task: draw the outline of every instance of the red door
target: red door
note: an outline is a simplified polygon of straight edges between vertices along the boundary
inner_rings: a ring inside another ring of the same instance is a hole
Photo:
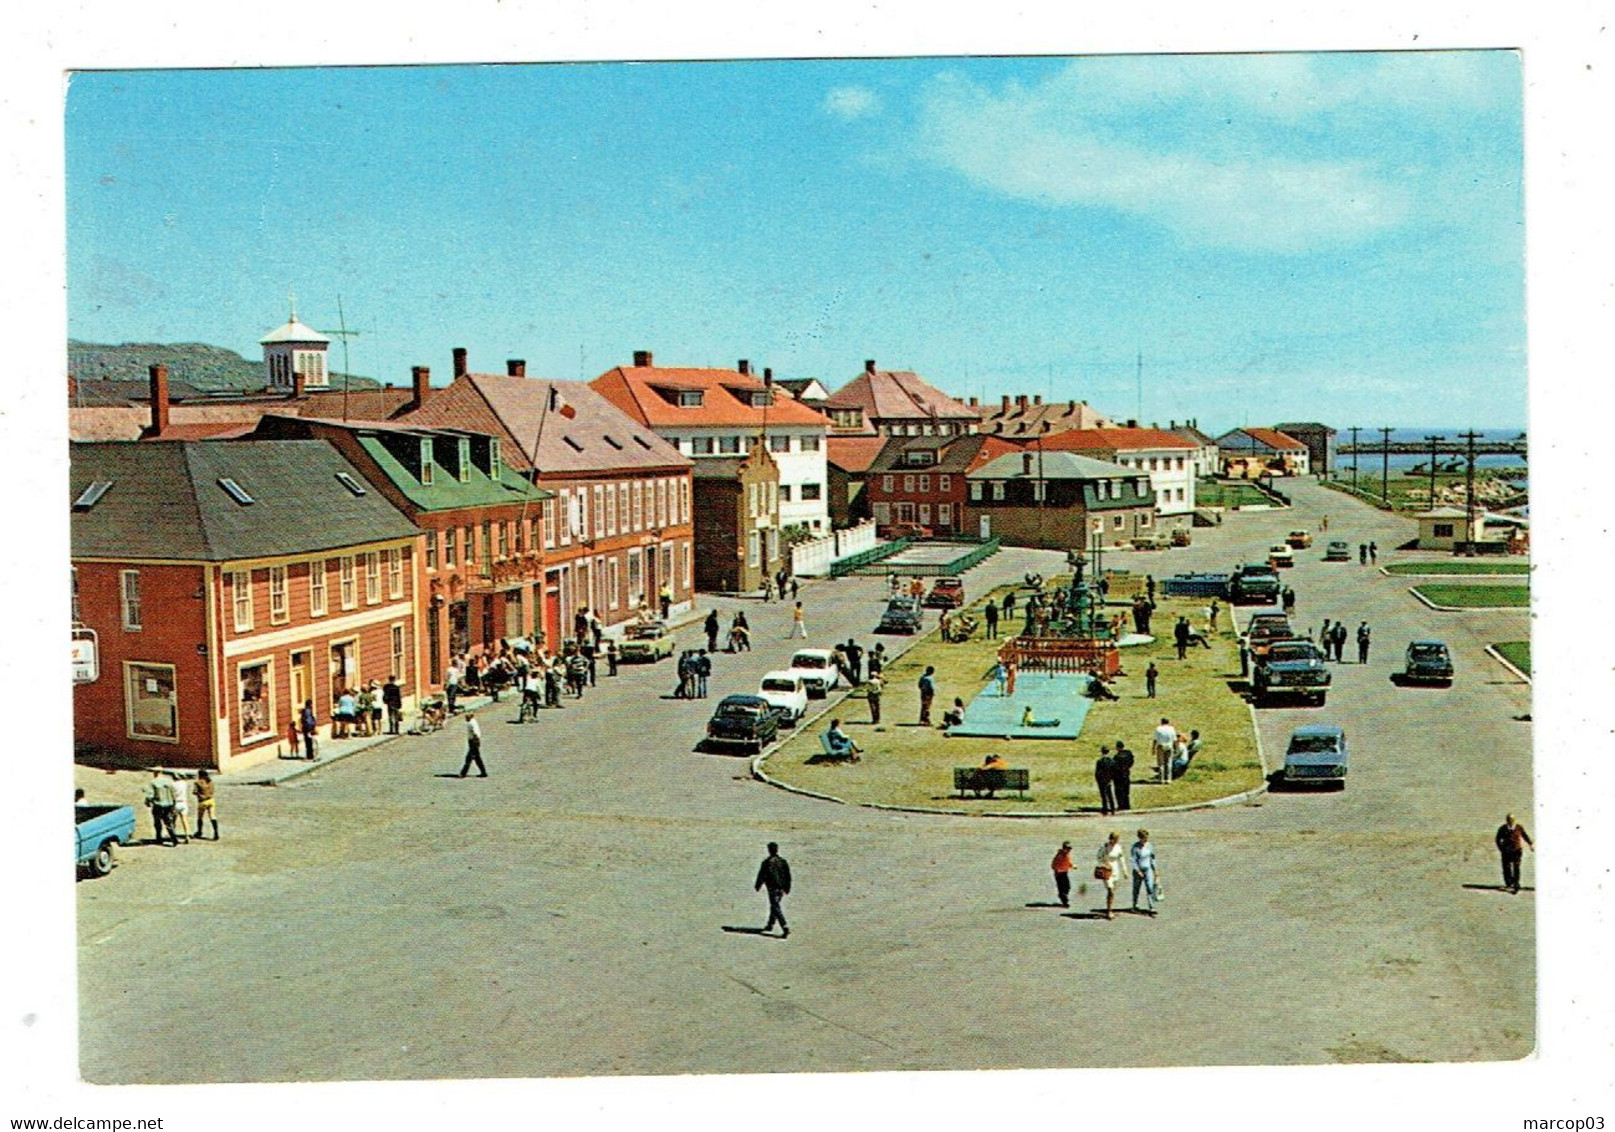
[[[559,651],[562,645],[561,608],[559,573],[555,571],[547,571],[543,588],[543,619],[544,647],[553,653]]]

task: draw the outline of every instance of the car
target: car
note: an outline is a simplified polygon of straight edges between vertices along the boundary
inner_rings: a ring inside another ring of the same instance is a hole
[[[839,686],[841,676],[832,659],[832,649],[810,648],[796,651],[791,660],[788,672],[802,681],[810,698],[824,698],[829,691]]]
[[[1269,549],[1268,561],[1273,568],[1286,568],[1294,565],[1294,557],[1292,548],[1287,544],[1276,544]]]
[[[762,696],[742,695],[729,695],[719,702],[707,726],[705,743],[708,748],[725,747],[738,747],[751,749],[755,753],[759,753],[777,738],[781,723],[781,712]]]
[[[928,608],[941,608],[948,609],[957,608],[965,604],[965,591],[962,579],[955,577],[940,577],[935,582],[923,601],[923,605]]]
[[[672,655],[675,648],[675,641],[670,629],[663,622],[655,621],[630,626],[618,648],[619,659],[624,662],[653,662]]]
[[[75,813],[77,865],[93,876],[102,877],[111,872],[116,862],[116,853],[120,845],[132,843],[135,827],[135,811],[131,805],[99,805],[75,802]]]
[[[1247,624],[1245,635],[1247,646],[1254,661],[1258,661],[1265,655],[1272,644],[1277,641],[1295,639],[1296,635],[1288,617],[1281,612],[1264,612],[1253,615]]]
[[[1283,777],[1285,784],[1311,784],[1344,786],[1348,769],[1348,747],[1344,730],[1337,725],[1315,724],[1294,729],[1290,737],[1284,758]]]
[[[880,534],[879,537],[892,540],[903,538],[918,539],[930,539],[933,535],[932,529],[913,522],[898,522],[887,527],[884,534]]]
[[[1330,540],[1327,545],[1323,561],[1350,561],[1351,556],[1349,544],[1343,540]]]
[[[1187,547],[1191,545],[1192,540],[1190,531],[1186,528],[1180,528],[1173,531],[1170,538],[1170,545],[1174,547]]]
[[[1277,602],[1281,594],[1281,586],[1276,568],[1270,563],[1246,563],[1236,568],[1229,579],[1228,594],[1230,602],[1236,604],[1265,604]]]
[[[1410,643],[1406,649],[1403,677],[1406,682],[1432,682],[1450,685],[1454,678],[1454,667],[1449,649],[1443,642],[1431,640],[1418,640]]]
[[[1135,550],[1146,551],[1162,550],[1161,541],[1153,536],[1138,536],[1131,539],[1131,545]]]
[[[806,687],[800,676],[784,669],[765,673],[760,682],[758,696],[766,700],[782,713],[781,724],[793,728],[807,710],[809,697]]]
[[[922,623],[921,607],[917,599],[906,596],[896,596],[890,598],[875,632],[893,634],[913,634],[920,630]]]
[[[1332,679],[1321,649],[1311,641],[1303,639],[1282,639],[1272,641],[1254,668],[1252,685],[1255,702],[1261,703],[1284,696],[1292,696],[1323,705]]]
[[[1309,549],[1313,543],[1313,536],[1307,530],[1293,530],[1287,535],[1286,540],[1287,545],[1294,549]]]

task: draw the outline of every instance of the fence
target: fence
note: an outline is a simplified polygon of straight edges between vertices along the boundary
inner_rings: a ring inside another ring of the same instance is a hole
[[[875,526],[873,520],[866,520],[853,527],[830,532],[818,538],[797,544],[791,548],[791,574],[801,576],[835,576],[834,565],[842,559],[885,549],[876,545]]]
[[[928,540],[921,545],[934,546],[959,542],[960,556],[941,563],[922,563],[908,562],[900,564],[897,571],[904,576],[941,577],[958,575],[980,563],[1000,550],[1000,541],[995,538],[986,540]],[[875,555],[856,565],[837,562],[833,571],[837,576],[848,573],[863,574],[880,574],[889,571],[884,560],[895,554],[894,550]]]
[[[1114,642],[1083,639],[1031,637],[1022,636],[1010,640],[1000,649],[999,656],[1006,664],[1013,661],[1021,670],[1063,671],[1097,673],[1112,678],[1120,669],[1119,652]]]

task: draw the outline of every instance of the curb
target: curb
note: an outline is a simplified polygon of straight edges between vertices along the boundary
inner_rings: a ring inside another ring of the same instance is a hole
[[[1437,604],[1418,591],[1417,587],[1409,586],[1406,590],[1429,609],[1441,612],[1457,612],[1461,613],[1472,612],[1527,610],[1529,613],[1530,606],[1446,606]]]
[[[1530,572],[1522,573],[1484,574],[1463,574],[1441,573],[1424,574],[1408,573],[1404,571],[1393,572],[1387,567],[1378,567],[1378,572],[1389,578],[1413,578],[1429,580],[1456,582],[1479,580],[1495,582],[1523,581],[1527,585],[1531,576]]]
[[[1527,685],[1533,685],[1532,676],[1519,668],[1496,650],[1496,646],[1487,646],[1483,651],[1511,673]]]

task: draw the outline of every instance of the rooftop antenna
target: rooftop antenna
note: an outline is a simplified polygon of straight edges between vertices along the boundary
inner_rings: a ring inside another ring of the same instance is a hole
[[[1141,422],[1143,418],[1142,407],[1142,353],[1140,348],[1137,353],[1136,364],[1136,403],[1135,416]]]
[[[349,420],[349,391],[350,381],[349,338],[360,336],[360,330],[347,330],[341,295],[337,294],[337,302],[339,317],[339,329],[322,331],[322,333],[341,339],[344,360],[343,375],[343,405],[342,412],[344,421]],[[292,317],[295,321],[295,304]]]

